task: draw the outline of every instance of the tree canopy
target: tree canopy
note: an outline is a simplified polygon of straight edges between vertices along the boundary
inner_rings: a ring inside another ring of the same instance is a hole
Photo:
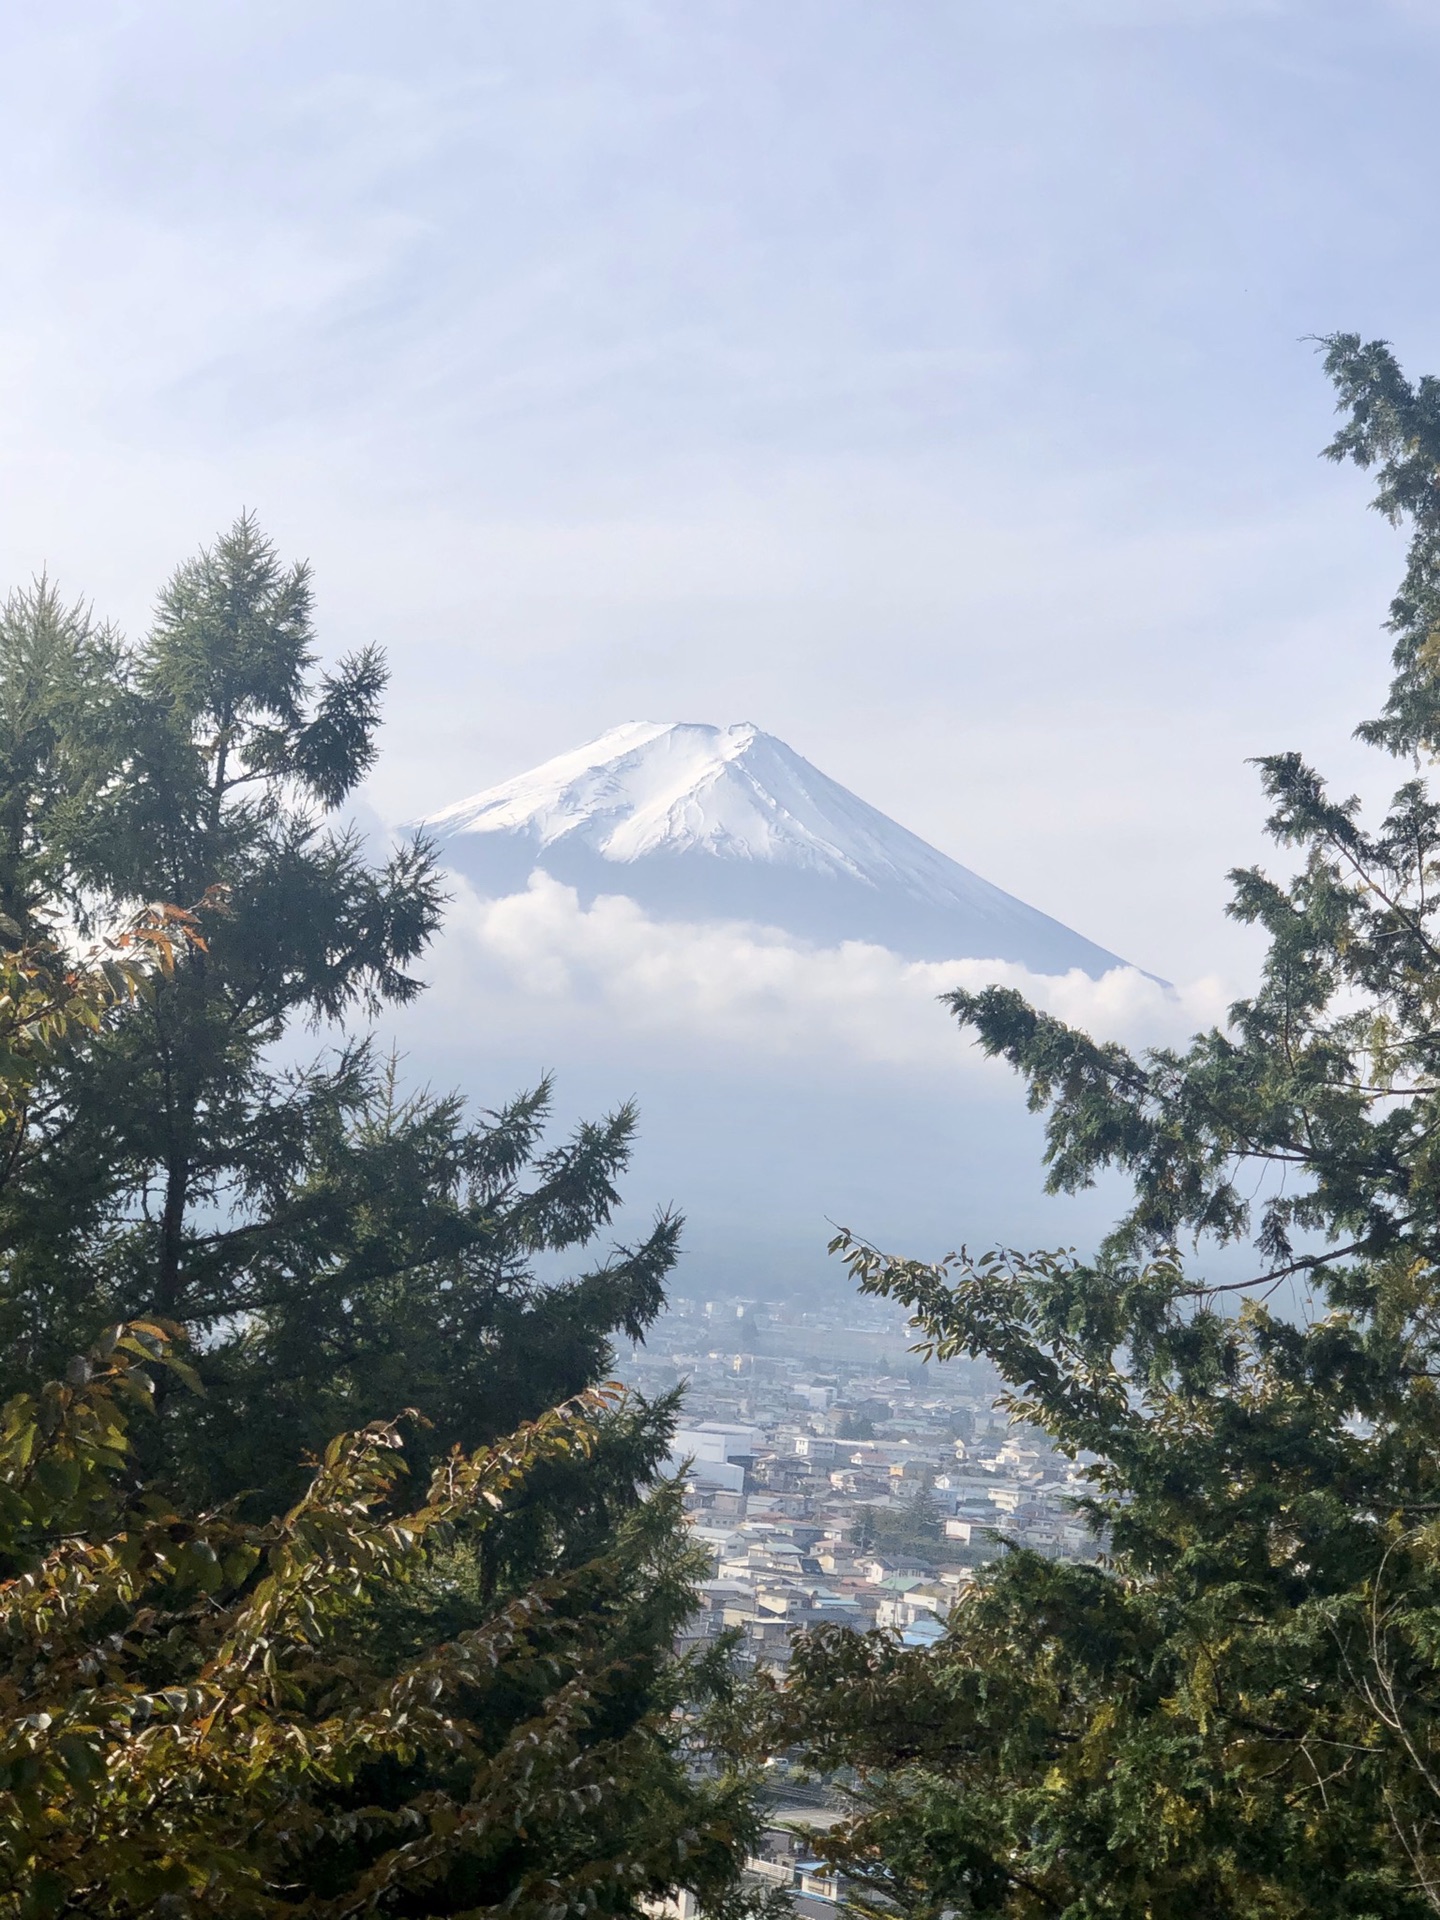
[[[1269,939],[1259,989],[1187,1048],[1135,1053],[1070,1028],[1004,988],[948,996],[961,1026],[1020,1073],[1046,1126],[1050,1186],[1070,1191],[1118,1168],[1134,1197],[1098,1255],[993,1253],[926,1266],[839,1238],[859,1285],[905,1303],[932,1355],[985,1354],[1002,1373],[1011,1409],[1093,1468],[1089,1513],[1107,1548],[1098,1566],[1067,1566],[1013,1551],[979,1577],[933,1654],[820,1629],[799,1650],[779,1725],[822,1765],[856,1768],[863,1783],[857,1817],[832,1843],[875,1911],[1033,1916],[1409,1916],[1440,1910],[1440,819],[1426,768],[1440,738],[1440,384],[1407,382],[1388,346],[1341,334],[1324,343],[1343,421],[1328,454],[1377,471],[1377,506],[1411,535],[1406,579],[1391,608],[1395,671],[1384,713],[1359,732],[1409,765],[1387,814],[1372,827],[1295,752],[1260,762],[1274,840],[1302,857],[1293,879],[1237,871],[1231,911]],[[1206,1248],[1229,1240],[1253,1246],[1252,1279],[1207,1280]]]
[[[405,1498],[400,1432],[389,1422],[333,1439],[296,1506],[262,1526],[223,1511],[195,1515],[128,1481],[130,1427],[149,1413],[159,1370],[181,1367],[167,1328],[134,1322],[113,1328],[57,1382],[8,1403],[0,1438],[0,1914],[260,1916],[621,1914],[684,1885],[723,1911],[756,1821],[746,1777],[723,1769],[712,1732],[703,1777],[691,1765],[697,1699],[725,1694],[723,1662],[673,1662],[668,1644],[694,1603],[695,1562],[676,1523],[674,1486],[638,1504],[596,1551],[480,1602],[474,1573],[547,1461],[594,1458],[615,1397],[590,1391],[492,1445],[447,1456],[417,1504]]]
[[[0,1168],[0,1384],[12,1389],[56,1371],[105,1324],[145,1314],[186,1326],[208,1391],[202,1401],[166,1394],[162,1419],[138,1441],[200,1503],[241,1491],[282,1506],[303,1486],[302,1456],[340,1432],[414,1404],[432,1421],[432,1450],[491,1439],[604,1376],[612,1331],[636,1338],[658,1310],[679,1234],[673,1217],[567,1282],[536,1283],[535,1258],[585,1248],[611,1218],[636,1121],[628,1106],[547,1146],[548,1082],[474,1120],[455,1096],[408,1091],[356,1020],[416,995],[423,950],[439,924],[444,889],[427,846],[415,839],[374,863],[337,811],[373,761],[386,668],[373,648],[319,671],[309,570],[284,564],[248,514],[165,586],[149,633],[133,647],[44,582],[10,599],[0,620],[0,905],[20,941],[71,925],[103,937],[158,901],[192,917],[172,965],[34,1077]],[[306,1028],[327,1030],[332,1044],[307,1062],[300,1051]]]
[[[626,1914],[687,1888],[715,1915],[744,1910],[738,1870],[755,1825],[753,1784],[734,1740],[724,1649],[679,1661],[672,1645],[697,1596],[677,1487],[660,1479],[675,1408],[606,1386],[614,1335],[639,1338],[661,1307],[680,1222],[664,1213],[637,1245],[587,1253],[610,1219],[636,1124],[630,1106],[548,1143],[549,1083],[473,1118],[455,1096],[407,1091],[357,1021],[413,997],[443,897],[429,849],[415,841],[375,861],[335,814],[371,761],[385,670],[371,651],[319,673],[307,570],[285,566],[248,516],[171,580],[146,639],[132,647],[41,581],[0,616],[0,1382],[0,1915],[532,1915]],[[537,1274],[542,1255],[582,1256],[571,1278]],[[329,1048],[296,1065],[305,1029],[324,1029]]]

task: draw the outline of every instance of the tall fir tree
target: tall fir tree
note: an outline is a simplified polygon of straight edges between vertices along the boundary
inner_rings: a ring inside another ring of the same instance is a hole
[[[370,762],[384,671],[372,652],[315,676],[309,587],[246,519],[171,581],[148,639],[134,652],[43,583],[7,603],[0,635],[0,1348],[8,1395],[0,1419],[0,1915],[397,1914],[640,1915],[681,1889],[735,1920],[750,1909],[738,1872],[759,1820],[720,1652],[698,1663],[672,1655],[699,1573],[672,1482],[658,1481],[674,1406],[599,1391],[617,1331],[637,1339],[659,1309],[680,1226],[673,1217],[568,1281],[538,1279],[537,1256],[588,1247],[611,1216],[636,1119],[628,1106],[547,1148],[548,1084],[471,1124],[459,1099],[406,1094],[351,1019],[409,999],[441,899],[429,853],[413,844],[377,870],[332,818]],[[279,1052],[306,1023],[334,1028],[338,1045],[309,1068],[282,1065]]]
[[[172,577],[144,642],[131,650],[44,584],[11,600],[0,628],[0,886],[18,941],[56,916],[96,936],[157,900],[194,913],[195,931],[170,969],[50,1066],[17,1119],[0,1195],[0,1384],[52,1374],[105,1323],[149,1313],[190,1330],[207,1395],[167,1397],[164,1420],[144,1437],[196,1499],[251,1489],[274,1502],[302,1484],[302,1457],[338,1431],[414,1404],[432,1423],[431,1454],[457,1442],[473,1447],[602,1378],[616,1330],[636,1338],[658,1310],[679,1227],[673,1218],[569,1282],[538,1284],[535,1256],[585,1247],[610,1219],[635,1122],[628,1107],[547,1149],[547,1085],[472,1125],[456,1098],[405,1095],[356,1022],[420,991],[414,966],[441,919],[442,885],[427,848],[413,841],[376,868],[336,814],[373,761],[385,667],[371,649],[318,673],[309,571],[283,564],[249,515]],[[292,1063],[305,1028],[329,1029],[334,1044],[308,1067]],[[662,1451],[658,1414],[644,1456]]]
[[[1440,743],[1440,381],[1407,382],[1388,346],[1339,335],[1324,344],[1345,420],[1328,453],[1378,470],[1377,506],[1412,533],[1405,581],[1391,608],[1395,674],[1383,716],[1359,731],[1412,769],[1376,828],[1292,752],[1260,762],[1276,841],[1305,855],[1293,881],[1237,871],[1232,913],[1269,937],[1259,990],[1186,1049],[1135,1053],[1074,1030],[1004,988],[949,996],[960,1025],[1020,1072],[1046,1125],[1050,1187],[1069,1192],[1116,1168],[1133,1186],[1133,1201],[1098,1255],[959,1254],[935,1268],[839,1241],[862,1287],[906,1303],[932,1355],[985,1354],[1002,1373],[1011,1410],[1093,1465],[1089,1513],[1108,1545],[1100,1565],[1067,1566],[1015,1551],[978,1579],[934,1654],[822,1631],[800,1648],[776,1733],[861,1777],[858,1819],[831,1838],[863,1909],[909,1915],[1222,1916],[1411,1916],[1440,1911],[1440,1188],[1440,815],[1425,770]],[[1253,1243],[1253,1278],[1215,1283],[1202,1273],[1207,1241]],[[1300,1311],[1277,1305],[1298,1284]]]

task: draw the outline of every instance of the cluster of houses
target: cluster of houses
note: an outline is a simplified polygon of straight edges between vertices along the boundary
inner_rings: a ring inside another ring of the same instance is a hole
[[[824,1623],[896,1629],[907,1645],[933,1644],[944,1632],[943,1622],[977,1569],[1013,1541],[1054,1558],[1091,1559],[1098,1549],[1094,1532],[1075,1504],[1085,1493],[1083,1468],[1050,1453],[1031,1436],[998,1432],[978,1441],[955,1436],[928,1406],[933,1433],[856,1439],[826,1434],[812,1400],[767,1427],[709,1418],[677,1431],[671,1465],[686,1475],[686,1505],[693,1536],[708,1552],[712,1568],[690,1633],[698,1639],[736,1628],[749,1659],[783,1670],[794,1631]],[[871,1379],[863,1383],[867,1399],[895,1383]]]
[[[670,1468],[684,1477],[686,1518],[710,1566],[686,1639],[692,1645],[733,1629],[744,1660],[783,1675],[795,1633],[824,1623],[893,1629],[907,1646],[933,1645],[978,1569],[1015,1543],[1058,1559],[1094,1559],[1101,1547],[1078,1503],[1088,1491],[1084,1466],[1051,1452],[1040,1434],[1013,1426],[995,1404],[999,1381],[973,1361],[923,1366],[906,1349],[913,1336],[892,1308],[871,1306],[866,1319],[853,1303],[801,1312],[749,1302],[679,1303],[620,1369],[632,1384],[651,1392],[683,1386],[683,1423],[674,1434]],[[777,1782],[773,1825],[749,1867],[755,1879],[786,1890],[793,1907],[812,1920],[833,1912],[839,1889],[813,1850],[813,1832],[838,1816],[818,1793]]]
[[[1100,1547],[1080,1503],[1087,1490],[1085,1466],[1053,1453],[1040,1434],[1013,1426],[995,1404],[999,1381],[975,1361],[922,1366],[907,1350],[909,1331],[893,1308],[872,1306],[870,1320],[856,1325],[854,1301],[828,1313],[733,1303],[679,1303],[624,1368],[633,1383],[650,1391],[684,1385],[683,1423],[673,1438],[671,1469],[685,1474],[685,1503],[694,1538],[709,1554],[710,1572],[690,1634],[698,1639],[736,1628],[747,1658],[783,1670],[794,1631],[825,1622],[896,1629],[908,1645],[932,1643],[976,1569],[1014,1543],[1058,1559],[1094,1559]]]

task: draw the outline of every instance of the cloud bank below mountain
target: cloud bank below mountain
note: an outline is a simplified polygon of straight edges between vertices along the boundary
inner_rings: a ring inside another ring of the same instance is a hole
[[[518,776],[453,804],[420,822],[446,867],[489,897],[509,895],[538,867],[575,890],[586,907],[603,894],[621,893],[661,920],[751,921],[782,929],[807,945],[825,947],[855,941],[883,946],[911,961],[999,957],[1043,974],[1063,974],[1076,968],[1096,979],[1127,962],[943,854],[753,723],[629,721]]]
[[[775,1298],[849,1286],[824,1249],[837,1222],[903,1252],[931,1258],[957,1244],[1094,1245],[1119,1210],[1118,1182],[1069,1200],[1043,1194],[1042,1129],[1014,1073],[967,1042],[937,998],[947,989],[999,982],[1093,1034],[1135,1046],[1176,1042],[1223,1017],[1227,995],[1217,979],[1169,990],[1135,969],[1048,976],[985,960],[914,962],[860,941],[824,948],[751,923],[658,919],[621,894],[584,901],[575,890],[538,871],[521,891],[487,898],[453,875],[445,929],[428,958],[429,991],[390,1024],[409,1079],[461,1090],[485,1108],[553,1069],[561,1125],[635,1097],[640,1131],[615,1230],[620,1240],[641,1231],[657,1205],[676,1204],[688,1217],[676,1292]]]
[[[513,1039],[531,1035],[568,1055],[660,1046],[696,1059],[752,1053],[757,1070],[821,1060],[845,1067],[964,1078],[973,1090],[1014,1084],[1010,1071],[962,1045],[937,1000],[945,991],[997,983],[1017,988],[1036,1005],[1089,1032],[1133,1045],[1173,1042],[1223,1017],[1227,995],[1216,978],[1169,989],[1134,968],[1114,968],[1096,981],[1075,969],[1061,976],[1037,974],[1013,963],[975,959],[911,962],[879,946],[853,941],[830,947],[810,946],[778,931],[741,923],[658,920],[624,895],[602,895],[586,906],[576,890],[537,870],[522,892],[486,899],[456,877],[446,933],[432,968],[435,1001],[450,1007],[458,997]]]

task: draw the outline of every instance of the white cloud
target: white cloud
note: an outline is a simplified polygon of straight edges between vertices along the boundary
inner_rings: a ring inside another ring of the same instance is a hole
[[[500,1024],[510,1038],[542,1034],[548,1044],[588,1053],[653,1044],[735,1064],[741,1054],[766,1067],[790,1060],[826,1058],[834,1065],[964,1074],[969,1082],[1014,1085],[1011,1073],[960,1043],[937,998],[945,990],[997,982],[1019,988],[1034,1003],[1101,1037],[1139,1044],[1177,1040],[1222,1017],[1228,995],[1216,978],[1169,990],[1134,969],[1116,969],[1097,982],[1075,971],[1063,977],[1034,976],[1016,964],[979,960],[913,964],[876,945],[809,948],[776,931],[741,924],[656,921],[625,896],[602,896],[586,908],[573,890],[538,872],[524,893],[485,900],[458,881],[445,935],[434,957],[432,1006],[443,1012],[462,1002],[475,1022]]]

